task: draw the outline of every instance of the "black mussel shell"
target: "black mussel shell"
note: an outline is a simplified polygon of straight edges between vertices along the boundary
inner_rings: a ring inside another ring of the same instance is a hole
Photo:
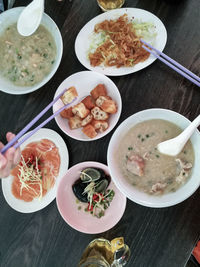
[[[78,200],[82,202],[86,202],[86,203],[88,202],[87,193],[83,195],[83,193],[85,189],[88,184],[87,183],[83,183],[81,179],[79,179],[72,185],[72,189],[74,194],[77,198]]]
[[[111,181],[111,178],[108,174],[107,176],[103,170],[101,170],[103,173],[102,177],[96,182],[97,186],[95,187],[95,191],[98,193],[105,193],[105,192]]]
[[[105,172],[103,172],[105,171],[99,168],[97,168],[95,169],[99,171],[101,175],[100,179],[104,179],[106,176]]]
[[[83,182],[87,182],[96,181],[100,179],[101,177],[101,173],[99,169],[93,168],[87,168],[83,170],[82,169],[80,176],[80,177]]]
[[[105,179],[109,180],[108,181],[108,187],[111,181],[111,177],[109,175],[105,175]]]
[[[108,180],[107,179],[103,179],[99,181],[96,183],[95,190],[95,192],[100,193],[104,193],[106,190],[108,186]]]

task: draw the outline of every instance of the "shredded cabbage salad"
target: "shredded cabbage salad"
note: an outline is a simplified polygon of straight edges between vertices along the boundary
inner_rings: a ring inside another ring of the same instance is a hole
[[[152,45],[153,45],[157,34],[155,25],[151,22],[143,22],[135,19],[135,20],[132,21],[132,23],[138,37],[143,39],[150,43]],[[103,44],[104,44],[107,39],[110,39],[110,36],[104,31],[102,31],[98,33],[93,32],[89,38],[90,40],[90,45],[88,51],[88,56],[89,54],[90,53],[94,53],[97,48]]]

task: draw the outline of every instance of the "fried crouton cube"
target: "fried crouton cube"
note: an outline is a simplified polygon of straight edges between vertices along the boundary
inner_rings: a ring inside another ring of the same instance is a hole
[[[72,107],[71,107],[67,109],[64,109],[64,110],[60,112],[61,117],[68,119],[71,117],[75,116],[74,115],[72,112]]]
[[[108,113],[109,113],[113,114],[117,112],[117,106],[115,102],[116,101],[114,101],[110,99],[108,99],[104,96],[99,96],[101,97],[98,97],[96,101],[96,105],[102,109],[104,111]]]
[[[93,116],[95,120],[107,120],[109,116],[106,112],[100,109],[99,107],[95,106],[91,111],[91,113]]]
[[[96,132],[94,127],[90,124],[86,125],[84,128],[83,126],[82,132],[90,138],[93,138],[97,136],[97,132]]]
[[[75,87],[71,87],[60,97],[62,101],[65,105],[72,102],[73,99],[78,96],[78,94]]]
[[[72,117],[70,117],[68,123],[71,130],[76,129],[81,127],[81,123],[82,121],[80,117],[76,116]]]
[[[100,96],[105,96],[107,95],[107,91],[105,85],[103,84],[98,84],[90,93],[95,100]]]
[[[88,95],[88,96],[84,98],[81,102],[86,106],[86,108],[90,109],[89,110],[95,107],[94,98],[93,100],[92,96]]]
[[[90,112],[81,101],[79,104],[75,105],[72,109],[73,114],[79,116],[81,118],[85,118],[89,113]]]
[[[105,131],[108,127],[109,126],[107,121],[92,120],[91,125],[96,129],[94,130],[99,130],[101,132]]]
[[[88,114],[87,117],[86,117],[82,120],[81,125],[83,127],[90,123],[93,119],[93,118],[92,114]]]

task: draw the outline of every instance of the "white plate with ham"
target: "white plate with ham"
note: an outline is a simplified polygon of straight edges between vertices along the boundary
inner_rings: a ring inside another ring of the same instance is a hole
[[[2,179],[2,188],[5,199],[10,206],[18,212],[29,213],[37,211],[42,209],[52,202],[55,198],[58,184],[61,179],[68,169],[69,158],[67,146],[59,134],[50,129],[42,128],[21,145],[21,162],[12,170],[11,174],[8,178]]]

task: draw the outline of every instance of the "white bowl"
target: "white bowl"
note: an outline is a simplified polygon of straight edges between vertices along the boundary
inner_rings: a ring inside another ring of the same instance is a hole
[[[63,49],[63,44],[62,37],[58,28],[54,21],[46,14],[44,13],[41,23],[51,34],[53,37],[56,45],[57,51],[57,55],[55,61],[49,74],[40,82],[32,86],[27,86],[23,87],[14,85],[13,83],[0,76],[0,91],[2,91],[10,94],[14,94],[16,95],[29,93],[34,91],[38,89],[48,82],[52,77],[55,73],[60,63],[62,57]],[[20,14],[24,8],[25,7],[16,7],[18,8],[13,8],[0,14],[0,34],[9,26],[14,23],[16,23]]]
[[[97,136],[94,138],[89,138],[82,132],[82,128],[75,129],[71,130],[68,124],[68,120],[58,115],[55,119],[59,127],[64,133],[73,138],[80,141],[93,141],[99,139],[103,137],[107,134],[114,128],[118,121],[121,114],[122,104],[121,97],[117,87],[110,79],[103,74],[91,71],[81,71],[70,76],[63,81],[58,88],[55,94],[54,98],[65,89],[74,86],[78,92],[78,96],[71,106],[73,106],[81,102],[85,97],[89,95],[91,90],[95,88],[99,84],[103,84],[106,86],[108,95],[116,102],[117,106],[117,112],[114,114],[110,114],[108,121],[109,127],[102,133],[98,132]],[[64,105],[60,99],[53,105],[53,114]]]
[[[189,125],[190,121],[183,116],[173,111],[165,109],[148,109],[137,113],[129,117],[123,122],[121,124],[114,133],[109,144],[108,151],[108,165],[110,172],[112,178],[117,187],[131,200],[135,202],[144,206],[157,208],[166,207],[172,206],[179,203],[183,201],[192,195],[196,191],[200,184],[200,175],[199,177],[200,169],[200,134],[198,130],[195,131],[190,140],[191,140],[193,146],[195,159],[193,168],[191,176],[187,182],[175,192],[170,193],[159,196],[152,196],[138,190],[134,187],[125,179],[121,173],[118,165],[114,155],[115,155],[117,146],[120,141],[133,126],[143,121],[154,119],[161,119],[169,121],[184,129]]]

